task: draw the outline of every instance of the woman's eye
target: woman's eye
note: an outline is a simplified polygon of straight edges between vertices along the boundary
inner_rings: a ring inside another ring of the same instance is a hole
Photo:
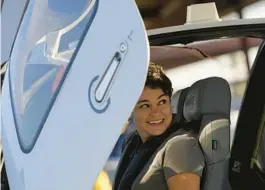
[[[148,104],[144,104],[138,107],[141,108],[146,108],[150,106]]]
[[[163,99],[165,100],[162,100],[158,103],[161,104],[166,104],[167,102],[167,100]]]

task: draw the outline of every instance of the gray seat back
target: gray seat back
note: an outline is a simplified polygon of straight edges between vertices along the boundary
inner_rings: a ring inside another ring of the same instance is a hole
[[[228,177],[228,172],[230,152],[230,118],[231,96],[230,87],[226,80],[217,77],[206,78],[195,83],[189,88],[187,96],[184,103],[183,115],[187,122],[196,121],[200,121],[200,129],[198,137],[201,147],[205,156],[206,165],[202,182],[202,190],[229,190],[230,188]]]
[[[175,116],[175,121],[178,122],[184,122],[185,120],[184,116],[183,115],[183,110],[184,104],[188,91],[189,87],[184,89],[178,90],[178,91],[173,93],[171,98],[172,112]]]

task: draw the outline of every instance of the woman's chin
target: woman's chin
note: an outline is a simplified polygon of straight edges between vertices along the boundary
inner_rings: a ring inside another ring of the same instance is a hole
[[[164,126],[158,127],[159,126],[150,128],[149,133],[150,134],[153,136],[158,136],[163,134],[167,129],[168,128]]]

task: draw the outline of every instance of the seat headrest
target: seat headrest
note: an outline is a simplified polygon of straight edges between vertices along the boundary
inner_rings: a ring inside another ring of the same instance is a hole
[[[185,118],[183,116],[183,110],[184,102],[186,98],[186,97],[189,87],[184,89],[179,90],[174,93],[173,94],[171,98],[172,112],[174,114],[175,114],[176,121],[180,122],[185,120]]]
[[[231,98],[231,93],[230,88],[228,83],[225,79],[217,77],[210,77],[196,82],[189,88],[184,104],[183,110],[183,114],[184,118],[188,121],[198,120],[202,119],[203,116],[208,115],[219,115],[230,118]]]

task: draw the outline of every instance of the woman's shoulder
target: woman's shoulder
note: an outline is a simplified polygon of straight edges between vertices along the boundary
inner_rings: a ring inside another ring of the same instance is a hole
[[[189,131],[182,129],[180,129],[176,131],[171,134],[168,139],[168,143],[172,143],[178,141],[178,142],[181,141],[189,141],[189,140],[193,141],[197,141],[197,137],[198,135],[191,131]]]
[[[197,147],[195,148],[199,148],[199,143],[197,137],[197,135],[195,133],[183,130],[178,130],[170,135],[165,144],[166,149],[167,148],[170,147],[174,147],[174,149],[177,149],[178,147],[182,149],[185,148],[187,149]]]
[[[163,161],[164,165],[163,166],[165,170],[166,176],[171,176],[177,173],[190,172],[198,174],[200,176],[202,176],[202,172],[205,164],[205,160],[204,155],[202,149],[201,149],[197,138],[195,134],[186,131],[186,132],[179,131],[171,136],[169,140],[166,142],[164,151],[163,156]]]

